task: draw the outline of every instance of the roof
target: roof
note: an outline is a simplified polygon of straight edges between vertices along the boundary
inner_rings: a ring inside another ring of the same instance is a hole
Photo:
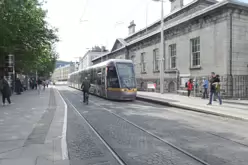
[[[116,39],[122,44],[125,46],[127,45],[127,43],[124,39],[120,38]]]
[[[165,25],[163,30],[167,30],[175,26],[179,25],[192,19],[200,16],[206,13],[214,10],[218,8],[228,4],[232,4],[241,6],[248,7],[248,3],[241,2],[236,0],[226,0],[219,2],[203,9],[196,12],[183,18]],[[148,34],[138,38],[126,44],[126,46],[129,46],[142,40],[150,37],[159,33],[160,33],[160,29],[158,29]],[[116,50],[103,55],[92,60],[93,61],[94,61],[109,54],[113,53],[122,49],[125,48],[124,46]],[[198,1],[200,0],[196,0],[181,8],[180,10],[189,6]],[[175,13],[176,11],[174,12],[173,12],[164,18],[164,19]],[[204,1],[213,2],[217,2],[214,0],[206,0]],[[155,24],[159,22],[157,22],[149,26],[151,26]],[[137,32],[132,35],[139,33]],[[126,39],[130,37],[130,36],[126,38]],[[142,31],[141,29],[139,32]]]
[[[181,8],[175,10],[170,13],[163,18],[164,20],[169,17],[173,15],[178,12],[180,12],[180,11],[185,9],[186,8],[187,8],[200,1],[201,0],[195,0],[191,2],[186,5],[185,5]],[[132,34],[125,38],[123,39],[125,40],[141,32],[142,31],[143,31],[152,26],[156,24],[161,22],[161,19],[158,20],[144,28],[143,28],[136,32]],[[214,3],[212,4],[217,3],[219,2],[215,0],[204,0],[204,1]]]
[[[113,51],[109,52],[106,53],[100,56],[93,59],[91,60],[94,61],[103,57],[107,55],[118,51],[121,50],[127,46],[128,44],[125,40],[121,38],[117,38],[116,41],[119,41],[123,46]]]
[[[167,30],[173,27],[183,23],[199,16],[218,8],[223,6],[227,4],[231,4],[238,5],[246,7],[248,7],[248,3],[244,3],[239,1],[233,0],[225,0],[210,6],[206,8],[196,12],[193,14],[187,16],[181,19],[165,25],[164,30]],[[155,31],[143,36],[138,38],[134,40],[129,43],[128,42],[128,47],[129,46],[135,43],[152,36],[156,34],[160,33],[160,29],[159,29]]]

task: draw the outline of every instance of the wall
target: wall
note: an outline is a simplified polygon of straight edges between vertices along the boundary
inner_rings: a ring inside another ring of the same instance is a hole
[[[236,10],[235,9],[232,18],[232,64],[233,84],[233,96],[235,97],[244,98],[248,98],[248,11]]]
[[[212,71],[223,76],[227,74],[227,57],[229,56],[228,49],[228,35],[227,37],[228,30],[227,26],[228,22],[227,18],[228,14],[225,12],[218,12],[215,16],[213,15],[201,21],[194,20],[190,22],[186,23],[180,27],[173,27],[171,31],[169,28],[165,35],[166,38],[165,43],[165,74],[164,72],[165,80],[165,91],[172,91],[169,86],[174,82],[174,87],[180,85],[180,77],[195,78],[200,79],[203,77],[209,76]],[[153,72],[153,50],[160,47],[160,35],[156,35],[152,38],[156,38],[155,41],[151,41],[155,39],[150,39],[146,41],[142,41],[141,45],[136,44],[136,48],[131,48],[130,53],[135,54],[134,62],[136,65],[136,75],[138,79],[138,83],[149,81],[155,81],[158,85],[158,91],[159,89],[159,72]],[[196,37],[200,37],[200,43],[201,63],[200,68],[191,68],[191,56],[190,39],[191,39]],[[177,58],[177,68],[179,71],[179,73],[174,70],[170,69],[169,45],[176,44]],[[140,57],[142,52],[146,52],[146,73],[141,73]],[[150,42],[150,44],[146,44],[146,42]],[[199,20],[202,18],[197,18]]]
[[[233,59],[233,67],[232,69],[233,75],[248,75],[248,15],[239,14],[235,12],[233,15],[233,17],[232,24],[233,22],[232,28],[233,32],[232,35],[233,45],[232,49]]]

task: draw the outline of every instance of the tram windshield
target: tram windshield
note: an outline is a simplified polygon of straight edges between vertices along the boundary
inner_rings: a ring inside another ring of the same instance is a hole
[[[136,82],[135,77],[134,68],[132,63],[118,63],[116,64],[117,68],[120,81],[120,86],[123,88],[136,88]]]

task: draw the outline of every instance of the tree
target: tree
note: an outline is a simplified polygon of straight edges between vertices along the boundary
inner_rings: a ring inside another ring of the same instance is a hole
[[[53,46],[58,40],[58,38],[56,35],[56,29],[52,27],[49,27],[48,23],[45,21],[46,13],[41,7],[42,4],[37,1],[39,0],[2,0],[0,3],[0,44],[0,59],[10,53],[15,55],[16,66],[16,71],[28,74],[33,73],[37,70],[39,73],[46,74],[50,73],[54,70],[55,62],[58,57],[57,53],[54,51]]]

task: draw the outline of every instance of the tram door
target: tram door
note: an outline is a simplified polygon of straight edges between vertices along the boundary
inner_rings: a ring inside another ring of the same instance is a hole
[[[107,87],[106,85],[107,89],[107,94],[108,98],[112,97],[116,97],[112,94],[116,93],[113,91],[118,88],[120,88],[118,77],[117,73],[116,68],[115,66],[108,66],[107,69],[107,81],[106,83]]]
[[[101,94],[103,97],[107,97],[106,82],[106,70],[104,66],[102,69],[101,67]]]

